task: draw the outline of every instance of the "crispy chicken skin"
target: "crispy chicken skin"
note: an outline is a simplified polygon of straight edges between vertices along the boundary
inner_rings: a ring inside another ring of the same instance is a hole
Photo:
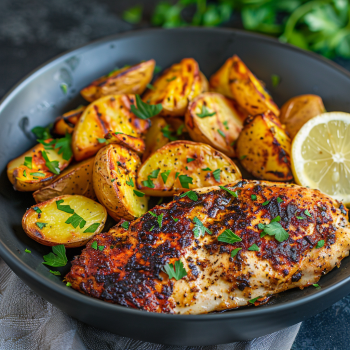
[[[153,208],[152,212],[158,215],[164,214],[161,224],[149,212],[133,222],[127,230],[118,225],[109,231],[95,236],[79,256],[73,260],[71,270],[65,279],[71,283],[73,288],[85,294],[110,302],[126,306],[159,313],[198,314],[229,309],[247,305],[252,298],[265,297],[296,287],[302,288],[317,282],[321,276],[340,264],[341,259],[349,255],[350,243],[350,227],[347,218],[347,210],[343,205],[318,191],[289,184],[242,180],[225,187],[237,192],[238,198],[217,187],[196,190],[199,200],[194,201],[187,197],[177,197],[170,203]],[[258,223],[266,224],[278,216],[281,218],[280,223],[289,234],[289,238],[281,243],[273,236],[267,235],[261,238]],[[165,264],[172,263],[180,259],[183,263],[188,275],[177,281],[169,278],[162,270]],[[220,242],[217,238],[227,228],[241,237],[242,241],[231,244]],[[196,238],[193,233],[195,216],[213,233]],[[96,241],[103,250],[91,248],[91,244]],[[232,258],[231,252],[236,248],[243,248]],[[248,250],[254,243],[259,247],[259,251]],[[323,248],[316,248],[317,242],[324,240]]]

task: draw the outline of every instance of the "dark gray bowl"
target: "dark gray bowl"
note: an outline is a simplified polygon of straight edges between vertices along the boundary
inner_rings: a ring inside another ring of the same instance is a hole
[[[249,339],[279,330],[303,320],[326,308],[350,292],[350,258],[344,259],[342,266],[323,277],[320,282],[322,289],[309,288],[285,292],[277,296],[267,305],[208,315],[186,316],[148,313],[115,305],[85,296],[65,286],[60,278],[49,273],[49,269],[42,264],[43,258],[51,249],[35,242],[27,237],[21,227],[21,219],[27,207],[34,204],[31,194],[15,192],[6,176],[6,163],[21,154],[36,142],[29,131],[33,126],[50,124],[57,115],[83,102],[79,95],[79,90],[93,80],[118,66],[155,58],[159,66],[166,67],[185,57],[193,57],[198,61],[201,69],[208,78],[226,59],[234,54],[238,54],[253,72],[266,83],[278,105],[298,94],[315,93],[322,97],[328,111],[338,110],[350,112],[350,73],[318,56],[263,36],[239,31],[216,29],[185,28],[168,30],[148,30],[109,37],[64,54],[39,68],[19,83],[3,100],[0,107],[0,171],[0,255],[21,279],[40,295],[70,315],[89,324],[121,335],[151,342],[182,345],[200,345],[219,344]],[[282,82],[276,87],[271,86],[271,74],[278,74]],[[69,85],[68,93],[64,94],[60,87],[61,82]],[[69,259],[80,252],[77,248],[68,251]],[[24,253],[25,248],[31,249],[31,254]],[[68,266],[60,271],[68,272]]]

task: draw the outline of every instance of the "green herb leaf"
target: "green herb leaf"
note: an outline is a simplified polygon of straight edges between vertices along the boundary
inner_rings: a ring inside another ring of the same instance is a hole
[[[91,247],[92,248],[96,250],[98,249],[98,246],[97,241],[93,241],[95,242],[92,242]]]
[[[155,186],[153,182],[150,178],[149,176],[147,180],[142,181],[142,185],[149,188],[155,188]]]
[[[26,170],[23,171],[23,176],[26,177],[27,177]]]
[[[263,201],[262,206],[264,206],[268,205],[270,201],[268,200],[264,202]]]
[[[100,225],[100,223],[95,223],[91,224],[88,228],[87,227],[83,233],[95,233],[95,232]],[[81,225],[80,227],[82,228]]]
[[[296,217],[297,219],[302,220],[307,219],[305,217],[297,216]]]
[[[283,203],[284,201],[279,197],[277,197],[277,202],[279,203]]]
[[[101,143],[101,144],[106,142],[107,140],[104,138],[97,138],[98,142]]]
[[[126,181],[126,184],[132,187],[134,187],[134,183],[132,179],[131,180],[130,176],[128,181]]]
[[[324,245],[325,241],[324,240],[320,240],[320,242],[319,240],[316,246],[316,249],[322,248]]]
[[[186,161],[187,159],[187,163],[189,163],[196,160],[195,158],[187,158]]]
[[[271,221],[270,223],[265,225],[261,224],[258,224],[258,228],[263,230],[262,235],[259,237],[262,237],[267,234],[267,235],[274,236],[277,241],[282,242],[288,239],[289,235],[285,230],[280,223],[275,221]]]
[[[37,141],[42,144],[45,150],[54,150],[54,146],[56,142],[56,140],[52,140],[47,142],[47,140],[40,140],[38,139]]]
[[[272,222],[279,222],[281,220],[280,216],[276,216],[275,218],[270,221]]]
[[[174,218],[171,216],[173,220],[175,223],[179,221],[179,219],[178,218]]]
[[[151,211],[148,212],[154,217],[157,217],[157,214],[156,214]]]
[[[178,77],[174,76],[168,79],[165,80],[168,82],[170,82],[176,79]]]
[[[176,133],[178,136],[182,135],[184,127],[185,127],[185,124],[181,124],[176,132]]]
[[[208,167],[204,169],[200,169],[203,171],[213,171]]]
[[[64,200],[63,199],[56,201],[56,205],[58,210],[63,211],[67,213],[72,214],[74,213],[74,210],[69,206],[71,205],[62,205],[60,204],[64,202]]]
[[[136,196],[139,197],[143,197],[146,195],[142,192],[134,189],[133,191]]]
[[[149,231],[151,232],[154,228],[154,226],[152,226]]]
[[[38,214],[42,213],[41,209],[39,207],[35,206],[33,208],[34,212],[35,210]]]
[[[254,194],[252,194],[251,197],[252,200],[256,200],[257,198],[258,197]]]
[[[247,156],[248,155],[242,155],[240,158],[240,160],[244,160]]]
[[[73,285],[69,282],[67,282],[66,285],[66,287],[71,287]]]
[[[159,73],[162,69],[162,67],[157,65],[156,65],[154,69],[154,74],[155,74]]]
[[[155,87],[151,84],[150,83],[146,85],[147,88],[153,90],[155,90]]]
[[[249,300],[249,303],[253,304],[259,299],[263,297],[259,296],[253,299]]]
[[[186,196],[191,199],[191,200],[196,201],[198,200],[198,196],[196,192],[192,191],[187,191],[180,195],[180,198],[182,198]]]
[[[321,287],[320,288],[319,284],[313,284],[313,285],[316,289],[320,289]]]
[[[225,139],[226,139],[226,136],[222,130],[219,129],[217,130],[220,135]]]
[[[219,186],[219,187],[227,192],[233,196],[237,198],[238,196],[239,195],[235,192],[231,190],[230,190],[227,188],[223,186]]]
[[[177,260],[175,263],[175,267],[173,264],[169,264],[169,263],[165,265],[163,270],[169,277],[169,279],[174,278],[177,280],[179,280],[187,275],[187,273],[185,269],[181,260]]]
[[[179,179],[180,183],[183,188],[189,189],[189,184],[193,184],[192,181],[193,181],[192,177],[190,177],[186,175],[179,175]]]
[[[49,170],[51,172],[57,175],[61,174],[60,173],[59,162],[57,161],[50,161],[46,153],[46,151],[41,151],[43,157],[45,161],[45,165]]]
[[[162,173],[161,174],[162,179],[164,184],[166,184],[166,182],[171,171],[172,170],[168,170]]]
[[[70,160],[73,155],[72,149],[71,146],[72,139],[72,135],[67,132],[66,133],[65,137],[58,139],[55,144],[55,149],[58,149],[58,154],[62,154],[62,158],[65,160]]]
[[[162,227],[162,223],[164,215],[164,213],[161,214],[157,216],[157,221],[160,229]]]
[[[123,20],[132,24],[136,24],[140,22],[142,18],[142,6],[138,5],[137,5],[123,12],[122,16]]]
[[[48,225],[48,223],[38,222],[36,222],[37,227],[39,227],[39,229],[42,229]]]
[[[31,131],[36,137],[36,139],[45,140],[51,138],[53,138],[52,137],[50,133],[50,126],[48,127],[35,126]]]
[[[173,131],[169,129],[172,127],[168,124],[163,128],[162,127],[161,131],[164,137],[170,139],[168,140],[173,141],[177,140],[177,137],[173,136]]]
[[[59,276],[62,274],[58,271],[49,270],[49,272],[53,274],[54,275]]]
[[[250,251],[259,251],[259,247],[255,244],[254,244],[247,249]]]
[[[312,216],[309,212],[307,208],[304,212],[305,214],[306,215],[310,217],[312,217]]]
[[[31,253],[31,251],[30,250],[26,248],[25,251],[25,253]]]
[[[61,83],[60,86],[61,89],[64,94],[67,94],[68,89],[68,85],[65,83]]]
[[[229,130],[228,123],[228,121],[227,120],[223,122],[223,126],[224,125],[226,130]]]
[[[158,170],[153,170],[148,177],[151,178],[156,179],[158,177],[160,170],[161,169],[156,169]]]
[[[272,74],[271,77],[272,86],[275,87],[277,87],[279,85],[280,81],[280,77],[278,75],[274,74]]]
[[[211,113],[209,111],[205,105],[203,104],[202,106],[201,113],[197,114],[199,113],[195,114],[200,118],[204,118],[214,116],[216,113],[216,111],[215,111]]]
[[[136,104],[137,108],[136,109],[135,105],[131,105],[130,111],[137,117],[141,119],[148,119],[153,117],[160,113],[163,108],[161,104],[154,105],[150,105],[146,103],[144,103],[139,95],[136,95]]]
[[[68,218],[65,222],[66,224],[70,224],[75,228],[79,227],[82,228],[85,226],[86,222],[83,218],[76,213],[73,214],[73,215]]]
[[[115,179],[111,179],[112,184],[116,179],[114,178]]]
[[[214,179],[218,182],[220,182],[220,177],[221,169],[215,169],[217,170],[213,171],[213,174],[212,172]]]
[[[122,227],[127,230],[129,229],[130,223],[131,222],[125,221],[121,224],[121,228]]]
[[[180,172],[176,172],[175,177],[176,180],[178,176],[180,173]]]
[[[229,229],[226,229],[222,234],[217,237],[218,241],[227,243],[232,244],[236,242],[241,242],[242,240],[241,238]]]
[[[106,246],[101,246],[103,245],[99,246],[98,245],[98,249],[101,251],[103,251],[105,247]]]
[[[43,264],[54,267],[59,267],[64,266],[67,264],[68,260],[66,256],[66,250],[63,244],[61,245],[57,245],[52,247],[52,251],[54,251],[48,254],[43,256],[44,261]]]
[[[231,251],[231,257],[235,257],[233,256],[237,255],[238,251],[239,251],[243,248],[237,248]]]
[[[37,177],[45,177],[46,175],[40,172],[31,172],[30,175]]]
[[[197,237],[197,238],[205,235],[205,233],[212,235],[212,233],[209,229],[205,227],[201,221],[196,217],[194,217],[193,221],[195,225],[194,224],[193,232],[195,237]]]

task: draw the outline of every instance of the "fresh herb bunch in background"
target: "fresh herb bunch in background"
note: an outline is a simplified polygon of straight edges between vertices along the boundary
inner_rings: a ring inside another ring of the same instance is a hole
[[[155,26],[176,27],[192,25],[199,26],[226,26],[243,27],[244,29],[263,33],[278,37],[281,41],[290,43],[304,49],[317,52],[327,57],[337,57],[350,58],[350,6],[348,0],[220,0],[216,1],[198,0],[179,0],[177,1],[160,1],[154,9],[150,22]],[[142,19],[143,6],[139,5],[124,12],[123,19],[137,25]]]

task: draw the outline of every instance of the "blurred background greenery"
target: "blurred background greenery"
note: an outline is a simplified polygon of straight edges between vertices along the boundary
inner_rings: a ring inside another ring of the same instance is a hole
[[[277,37],[280,41],[290,43],[303,49],[317,52],[328,58],[340,57],[350,60],[350,0],[220,0],[216,1],[204,0],[179,0],[177,1],[160,1],[155,4],[152,10],[145,13],[143,3],[129,8],[123,12],[122,19],[138,27],[142,27],[146,24],[158,27],[204,26],[210,27],[214,26],[240,28]]]

